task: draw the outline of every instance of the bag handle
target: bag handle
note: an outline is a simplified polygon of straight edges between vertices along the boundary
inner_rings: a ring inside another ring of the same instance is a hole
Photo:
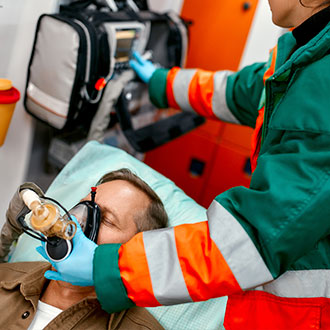
[[[95,4],[96,6],[96,1],[94,0],[79,0],[77,1],[71,2],[70,4],[62,5],[60,5],[60,12],[62,12],[64,10],[70,10],[78,11],[86,9],[86,8],[92,4]]]
[[[82,10],[86,9],[90,5],[94,4],[97,8],[99,10],[102,8],[107,8],[111,10],[112,12],[116,12],[122,9],[123,4],[120,5],[120,1],[112,0],[76,0],[78,1],[74,1],[67,5],[61,5],[60,8],[60,12],[64,9],[75,10]],[[137,12],[141,10],[149,10],[148,5],[146,1],[144,0],[123,0],[125,1],[121,1],[124,3],[125,7],[130,8],[132,11]]]
[[[105,8],[109,9],[114,12],[118,11],[118,8],[116,4],[115,0],[78,0],[68,4],[60,6],[60,12],[67,11],[73,11],[75,12],[79,11],[83,11],[91,5],[95,5],[96,6],[98,10]]]

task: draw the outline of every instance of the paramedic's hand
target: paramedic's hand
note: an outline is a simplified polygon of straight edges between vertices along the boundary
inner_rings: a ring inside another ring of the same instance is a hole
[[[72,240],[73,246],[72,252],[65,260],[57,262],[50,260],[45,251],[44,243],[36,249],[43,257],[49,261],[56,270],[57,271],[47,271],[44,275],[47,279],[54,280],[58,280],[68,282],[74,285],[83,286],[94,286],[93,275],[93,264],[94,252],[97,246],[94,242],[88,239],[84,234],[77,220],[72,215],[72,219],[77,223],[77,231]]]
[[[130,61],[129,63],[132,68],[137,74],[140,78],[140,79],[146,83],[148,83],[151,77],[156,69],[155,65],[150,61],[143,58],[138,52],[134,52],[133,55],[135,59],[131,60]]]

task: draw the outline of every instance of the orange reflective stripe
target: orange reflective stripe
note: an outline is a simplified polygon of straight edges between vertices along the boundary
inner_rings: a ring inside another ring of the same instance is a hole
[[[179,67],[173,67],[168,73],[167,77],[166,86],[166,94],[168,102],[169,107],[175,108],[176,109],[180,109],[180,108],[175,99],[174,93],[173,90],[173,84],[176,76],[180,69]]]
[[[251,167],[252,173],[253,173],[257,165],[257,160],[259,155],[261,144],[262,134],[262,130],[264,118],[264,111],[265,107],[263,106],[259,111],[254,131],[252,135],[251,144],[251,158],[250,156],[251,163]],[[263,79],[264,85],[267,79],[268,79],[274,74],[275,70],[276,61],[277,55],[277,46],[272,49],[272,58],[271,63],[269,67],[264,74]]]
[[[277,56],[277,46],[272,49],[272,58],[271,63],[268,69],[265,73],[263,79],[265,85],[265,81],[273,75],[275,71],[276,60]]]
[[[208,222],[200,222],[202,223],[188,224],[174,227],[175,232],[176,244],[181,267],[187,288],[191,297],[195,301],[199,301],[222,296],[242,291],[230,269],[221,253],[212,240],[209,235]]]
[[[138,306],[147,306],[149,307],[160,306],[159,302],[155,299],[154,295],[147,261],[145,253],[142,233],[135,236],[128,242],[119,248],[119,267],[122,279],[127,292],[128,297]]]
[[[251,169],[252,173],[253,173],[257,165],[257,160],[259,155],[261,143],[261,139],[262,127],[264,119],[264,107],[262,107],[259,111],[259,113],[256,122],[255,128],[252,135],[251,148]]]
[[[202,70],[197,70],[190,83],[188,92],[189,100],[190,104],[195,111],[202,116],[210,118],[216,118],[213,112],[212,107],[212,101],[214,90],[214,76],[215,72],[206,71]]]

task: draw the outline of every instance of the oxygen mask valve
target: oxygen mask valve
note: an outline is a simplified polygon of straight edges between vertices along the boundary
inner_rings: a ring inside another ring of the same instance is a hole
[[[66,219],[62,217],[57,206],[47,201],[42,201],[38,195],[34,191],[27,189],[21,191],[21,197],[26,205],[32,212],[30,219],[30,224],[33,229],[40,232],[47,237],[55,237],[62,238],[66,240],[71,240],[74,236],[76,232],[77,228],[76,224],[72,220]]]

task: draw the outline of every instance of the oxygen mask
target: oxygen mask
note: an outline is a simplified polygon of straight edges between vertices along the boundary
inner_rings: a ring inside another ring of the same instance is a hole
[[[77,224],[71,219],[75,217],[81,226],[86,237],[96,242],[98,234],[101,215],[100,207],[95,203],[96,187],[91,187],[91,200],[81,202],[68,211],[57,201],[48,197],[39,197],[34,191],[27,189],[20,191],[21,197],[25,204],[32,213],[27,223],[25,219],[26,213],[18,218],[18,222],[21,224],[23,231],[34,238],[45,242],[45,250],[49,257],[54,261],[64,260],[71,252],[72,248],[72,240],[77,230]],[[63,217],[60,212],[60,207],[64,212]]]
[[[95,201],[95,197],[96,189],[97,188],[93,187],[91,192],[92,200],[86,200],[82,201],[77,204],[71,209],[70,209],[68,213],[76,218],[80,225],[86,237],[93,241],[97,243],[98,232],[101,220],[101,212],[100,208]],[[63,218],[68,219],[66,214]]]

